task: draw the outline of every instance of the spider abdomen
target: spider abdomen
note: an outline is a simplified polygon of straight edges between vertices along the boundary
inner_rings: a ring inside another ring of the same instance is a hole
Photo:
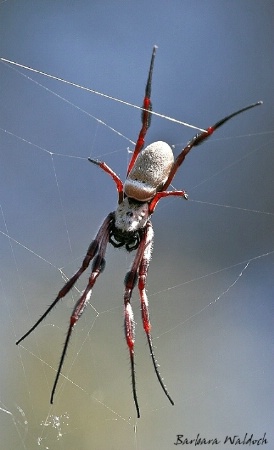
[[[146,202],[152,199],[158,191],[160,191],[166,180],[174,163],[174,156],[171,147],[166,143],[162,141],[157,141],[148,146],[140,152],[124,184],[124,193],[131,198],[141,202]]]

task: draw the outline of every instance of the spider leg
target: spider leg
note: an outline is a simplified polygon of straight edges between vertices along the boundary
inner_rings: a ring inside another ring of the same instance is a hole
[[[158,379],[163,390],[172,404],[174,404],[164,384],[159,371],[159,367],[157,363],[153,349],[151,334],[150,335],[151,326],[149,316],[148,302],[145,290],[146,281],[148,269],[152,251],[153,241],[153,230],[152,225],[149,221],[143,233],[134,261],[131,268],[125,278],[124,310],[125,324],[125,334],[130,356],[131,372],[133,396],[138,418],[140,417],[140,411],[137,396],[136,381],[134,363],[135,326],[133,311],[130,302],[133,290],[138,280],[138,288],[140,293],[141,307],[143,327],[146,333],[153,365]]]
[[[183,197],[186,201],[188,198],[188,193],[187,195],[186,191],[164,191],[162,192],[158,192],[153,198],[149,205],[149,214],[152,215],[157,205],[157,204],[161,198],[169,196],[178,196]]]
[[[229,120],[237,115],[250,109],[254,107],[262,104],[262,100],[239,110],[229,115],[215,123],[214,125],[207,128],[206,131],[197,134],[190,140],[186,146],[177,157],[171,170],[169,176],[162,189],[164,191],[170,184],[178,169],[183,162],[186,156],[194,146],[196,146],[200,144],[210,137],[217,129]]]
[[[135,324],[133,311],[130,303],[133,290],[136,284],[137,280],[139,266],[144,252],[145,245],[145,241],[144,236],[142,236],[137,252],[130,270],[126,275],[125,279],[124,308],[124,321],[125,335],[130,357],[131,373],[133,396],[138,418],[140,417],[140,411],[137,397],[136,382],[134,363],[134,355],[135,333]]]
[[[172,405],[175,405],[167,390],[159,371],[159,366],[156,360],[154,352],[152,343],[151,330],[151,324],[149,316],[149,311],[148,300],[145,288],[149,264],[151,257],[153,242],[153,231],[152,224],[148,222],[146,230],[146,244],[144,248],[143,256],[139,267],[138,286],[140,296],[143,327],[147,337],[148,343],[153,364],[155,372],[157,376],[159,382],[165,394],[169,400]]]
[[[87,268],[94,257],[98,251],[99,244],[106,234],[108,235],[109,233],[108,229],[113,219],[113,213],[110,213],[105,220],[99,230],[95,238],[91,243],[88,249],[85,257],[80,268],[67,282],[59,292],[57,296],[51,305],[47,309],[44,313],[30,329],[16,342],[16,346],[21,342],[30,334],[31,334],[55,306],[59,300],[63,298],[72,288],[81,275]]]
[[[135,324],[133,311],[130,303],[133,290],[136,284],[138,279],[139,267],[143,257],[146,247],[146,246],[150,244],[147,237],[147,226],[143,231],[139,245],[133,262],[131,268],[127,273],[125,279],[124,308],[124,320],[125,332],[126,340],[130,355],[131,373],[132,382],[133,396],[138,418],[140,417],[140,413],[137,396],[136,383],[134,363],[134,355],[135,333]]]
[[[112,177],[113,181],[115,182],[118,193],[118,203],[120,204],[123,200],[124,195],[123,192],[123,183],[119,177],[117,175],[105,162],[88,158],[88,160],[92,163],[97,165],[102,169],[108,174]]]
[[[142,149],[144,145],[145,141],[145,137],[151,122],[151,115],[150,111],[152,110],[152,104],[150,99],[151,95],[151,90],[152,78],[154,63],[156,52],[157,47],[154,45],[151,58],[150,67],[147,81],[146,85],[145,94],[142,107],[143,109],[141,118],[142,120],[142,127],[139,134],[135,147],[133,154],[128,166],[127,175],[128,175],[132,168],[135,162],[138,155]]]
[[[100,230],[102,232],[100,235],[100,242],[98,241],[99,248],[93,262],[91,274],[89,278],[87,286],[83,293],[77,302],[75,306],[72,314],[70,318],[70,322],[69,327],[64,345],[56,375],[52,390],[50,402],[52,405],[54,396],[61,372],[70,339],[73,329],[83,312],[91,295],[91,291],[98,277],[104,269],[105,265],[105,256],[107,245],[109,241],[110,230],[109,230],[112,216],[111,213],[104,222]]]

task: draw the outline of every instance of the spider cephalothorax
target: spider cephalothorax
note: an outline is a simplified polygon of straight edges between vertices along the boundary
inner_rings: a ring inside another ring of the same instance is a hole
[[[133,199],[126,197],[118,206],[114,213],[114,220],[110,232],[110,237],[109,242],[115,247],[120,247],[125,246],[127,251],[131,251],[137,249],[141,240],[143,232],[148,220],[149,216],[148,204],[145,202],[139,202]]]
[[[141,202],[136,200],[129,197],[125,197],[125,198],[118,206],[115,212],[115,226],[118,232],[126,234],[131,234],[145,227],[150,214],[149,213],[149,207],[147,202]]]
[[[127,172],[127,177],[124,184],[116,174],[105,162],[89,159],[93,163],[97,165],[113,178],[118,192],[118,205],[116,211],[109,214],[104,221],[95,238],[90,245],[80,268],[71,278],[59,292],[56,298],[46,311],[27,333],[17,341],[17,345],[30,334],[47,315],[60,299],[67,294],[92,261],[92,268],[88,283],[86,288],[77,302],[70,318],[70,323],[51,395],[51,404],[52,402],[63,364],[71,334],[87,303],[96,280],[104,268],[107,244],[111,243],[114,247],[125,247],[127,251],[137,250],[133,263],[125,278],[124,305],[124,318],[125,334],[130,356],[133,395],[138,418],[140,413],[137,397],[134,362],[135,325],[133,311],[130,303],[133,289],[137,283],[140,297],[143,327],[146,334],[154,369],[160,384],[169,401],[174,404],[162,380],[153,350],[149,314],[148,301],[145,289],[147,274],[153,246],[153,230],[150,218],[153,213],[158,202],[162,197],[177,196],[187,199],[186,191],[166,191],[178,169],[191,149],[203,142],[218,128],[231,118],[263,102],[258,102],[248,106],[226,117],[193,137],[175,159],[171,147],[166,143],[161,141],[155,142],[144,148],[144,142],[147,131],[150,125],[152,107],[150,98],[152,77],[156,46],[153,50],[143,103],[142,120],[142,126]]]

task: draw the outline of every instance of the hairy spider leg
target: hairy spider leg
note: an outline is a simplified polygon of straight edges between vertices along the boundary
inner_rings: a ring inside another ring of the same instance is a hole
[[[112,212],[106,218],[99,230],[95,238],[91,243],[88,249],[85,257],[80,268],[68,281],[59,292],[56,298],[44,313],[30,329],[16,342],[16,346],[17,345],[24,340],[27,336],[33,332],[36,328],[45,318],[54,307],[60,299],[62,299],[72,288],[83,272],[85,271],[96,254],[98,250],[99,244],[102,238],[109,228],[109,226],[113,219],[114,215]]]
[[[150,67],[147,81],[145,90],[145,94],[142,107],[143,108],[141,117],[142,125],[135,147],[133,154],[128,166],[127,175],[128,175],[134,165],[135,162],[138,155],[143,148],[145,141],[145,137],[151,122],[151,115],[150,111],[152,110],[152,104],[150,99],[151,95],[152,76],[153,74],[154,63],[156,52],[157,47],[154,45],[151,58]]]
[[[53,403],[53,399],[64,361],[71,334],[74,327],[81,315],[86,305],[89,298],[89,294],[96,281],[97,278],[103,270],[105,265],[105,261],[104,257],[109,239],[110,231],[110,226],[113,221],[114,214],[110,213],[104,221],[95,238],[90,245],[80,268],[70,279],[59,292],[56,298],[45,312],[27,333],[24,334],[16,343],[17,345],[27,337],[41,322],[47,315],[60,299],[62,299],[71,289],[80,276],[87,268],[94,257],[95,257],[92,268],[92,272],[89,278],[88,284],[83,294],[77,302],[70,319],[70,324],[57,372],[52,391],[50,402]]]
[[[133,396],[138,418],[140,417],[140,411],[137,397],[136,384],[135,370],[134,365],[134,355],[135,333],[135,324],[133,311],[130,303],[133,290],[136,284],[138,276],[138,272],[141,260],[143,256],[144,250],[146,243],[146,230],[145,228],[142,237],[133,262],[130,270],[126,274],[124,282],[125,286],[124,299],[124,324],[125,334],[127,345],[129,350],[131,369],[131,373]]]
[[[61,372],[71,335],[72,331],[74,327],[78,321],[84,310],[90,297],[91,291],[98,277],[104,269],[105,265],[105,255],[108,242],[109,242],[110,228],[113,218],[113,212],[107,216],[107,217],[101,227],[97,236],[100,234],[100,240],[97,241],[98,253],[96,254],[93,262],[91,274],[89,278],[87,286],[84,291],[82,295],[77,302],[75,306],[72,314],[70,318],[70,322],[69,327],[63,349],[56,375],[52,390],[50,402],[52,405],[53,401],[55,392]]]
[[[92,163],[96,164],[108,174],[112,177],[113,181],[115,182],[118,193],[118,203],[120,204],[123,200],[124,196],[123,191],[123,183],[119,177],[117,175],[105,162],[97,160],[91,159],[93,158],[88,158],[88,160]]]
[[[237,115],[259,105],[260,105],[264,102],[260,101],[255,103],[254,103],[243,108],[229,115],[215,123],[214,125],[207,128],[206,131],[196,134],[188,143],[177,157],[171,170],[167,180],[164,185],[162,189],[163,191],[169,186],[175,175],[178,169],[183,162],[186,156],[194,146],[196,146],[202,143],[207,139],[221,126],[226,122]]]
[[[138,418],[140,417],[140,413],[137,396],[136,382],[134,362],[135,327],[134,315],[130,301],[131,301],[132,292],[137,282],[140,295],[142,319],[144,330],[147,336],[150,352],[153,364],[157,377],[164,392],[172,404],[174,404],[165,386],[159,371],[159,367],[157,363],[153,349],[150,331],[151,331],[151,325],[149,317],[148,299],[145,290],[147,274],[152,251],[153,239],[153,230],[151,222],[149,221],[144,229],[138,249],[130,271],[126,274],[125,281],[124,308],[124,312],[125,334],[130,356],[131,372],[133,396]]]
[[[153,348],[152,342],[151,331],[151,324],[149,316],[149,308],[147,295],[145,290],[146,286],[147,275],[152,252],[153,240],[154,235],[153,228],[151,222],[148,222],[146,228],[146,242],[144,248],[143,254],[139,269],[138,278],[138,286],[141,304],[141,308],[143,327],[147,337],[148,343],[153,364],[155,372],[157,376],[159,382],[165,394],[168,398],[171,404],[174,405],[174,403],[167,390],[159,371],[159,364],[157,363]]]

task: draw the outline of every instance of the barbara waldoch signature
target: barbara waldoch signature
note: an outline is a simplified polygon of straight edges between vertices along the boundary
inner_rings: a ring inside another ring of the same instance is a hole
[[[228,446],[232,445],[236,445],[257,446],[266,444],[269,442],[266,438],[266,431],[262,437],[257,437],[252,433],[247,433],[243,436],[237,435],[227,435],[222,439],[217,437],[211,438],[207,438],[203,437],[198,433],[195,438],[190,438],[182,434],[178,434],[174,443],[174,445],[191,445],[195,446],[202,445],[216,445],[223,444],[223,445],[227,444]]]

